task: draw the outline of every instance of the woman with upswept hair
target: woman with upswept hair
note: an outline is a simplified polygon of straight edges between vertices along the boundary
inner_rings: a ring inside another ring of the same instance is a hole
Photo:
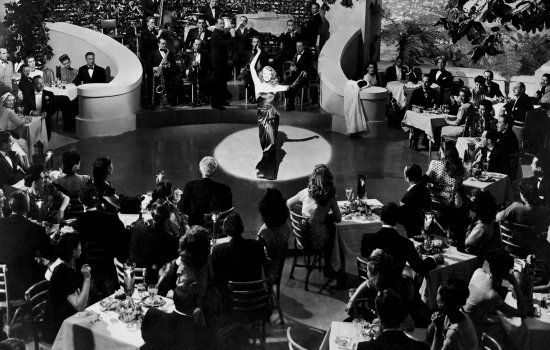
[[[256,71],[255,66],[261,52],[261,48],[258,48],[258,52],[252,60],[250,64],[250,70],[255,89],[255,92],[258,106],[257,113],[257,117],[259,129],[259,138],[263,153],[262,157],[256,166],[256,174],[258,178],[263,178],[274,181],[277,177],[276,142],[279,123],[279,113],[275,108],[272,103],[277,92],[288,90],[288,85],[279,85],[277,75],[273,68],[269,66],[264,67],[261,71],[259,77]]]

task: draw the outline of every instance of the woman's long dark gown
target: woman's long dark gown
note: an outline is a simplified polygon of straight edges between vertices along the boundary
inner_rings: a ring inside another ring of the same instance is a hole
[[[273,107],[272,103],[276,93],[269,92],[267,93],[261,93],[257,100],[258,106],[257,113],[257,117],[259,129],[259,138],[263,153],[262,159],[258,163],[256,167],[257,171],[257,176],[260,178],[264,178],[273,180],[277,178],[276,146],[276,142],[279,123],[279,112]]]

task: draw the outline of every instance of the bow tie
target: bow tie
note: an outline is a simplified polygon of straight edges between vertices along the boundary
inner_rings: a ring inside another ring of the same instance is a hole
[[[166,53],[167,51],[167,49],[160,49],[161,52]]]
[[[93,70],[94,68],[94,66],[90,67],[89,65],[87,68],[89,71],[90,69]]]
[[[35,91],[35,95],[41,95],[42,93],[42,91]]]

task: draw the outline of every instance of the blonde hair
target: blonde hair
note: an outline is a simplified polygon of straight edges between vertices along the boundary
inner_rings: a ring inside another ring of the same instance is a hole
[[[259,77],[260,81],[264,83],[267,83],[273,85],[273,86],[278,84],[278,80],[277,73],[271,66],[265,66],[260,72]],[[271,79],[268,81],[264,81],[263,76],[263,74],[264,70],[269,71],[271,74]]]

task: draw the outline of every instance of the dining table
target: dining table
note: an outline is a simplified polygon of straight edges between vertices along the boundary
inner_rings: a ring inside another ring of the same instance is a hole
[[[508,335],[508,337],[514,344],[518,350],[545,350],[549,348],[550,340],[550,310],[541,305],[543,297],[550,297],[550,294],[538,293],[533,293],[533,302],[540,311],[540,315],[529,316],[523,319],[516,317],[506,317],[501,314],[502,323]],[[517,305],[517,301],[511,292],[506,295],[505,302],[515,308]]]
[[[41,117],[32,117],[32,121],[20,127],[16,130],[20,137],[27,141],[27,148],[24,150],[29,158],[31,159],[35,151],[34,145],[39,141],[43,144],[44,148],[42,149],[46,149],[48,145],[47,129],[46,128],[45,119]]]
[[[510,204],[513,202],[513,192],[510,178],[504,174],[493,172],[486,172],[487,178],[483,178],[470,177],[463,182],[463,186],[468,190],[472,191],[476,190],[487,191],[491,193],[495,199],[497,205]]]
[[[396,99],[397,105],[401,108],[405,108],[408,104],[412,95],[412,92],[417,88],[422,87],[422,82],[415,83],[411,82],[401,81],[391,81],[386,84],[386,88],[392,95]]]
[[[69,84],[62,84],[58,86],[44,86],[44,89],[51,92],[56,96],[63,96],[68,97],[70,101],[72,101],[78,97],[78,92],[77,87],[76,85],[72,83],[67,83]]]
[[[374,214],[369,217],[362,215],[350,214],[344,215],[343,213],[341,222],[335,224],[336,228],[334,244],[331,259],[332,267],[337,271],[344,271],[355,275],[357,274],[356,261],[356,257],[361,256],[361,242],[363,234],[377,232],[382,226],[379,216]],[[376,199],[367,199],[366,204],[373,210],[377,209],[382,207],[382,203]],[[345,212],[345,208],[348,202],[344,201],[337,201],[342,213]]]
[[[56,337],[51,349],[54,350],[70,350],[74,349],[99,350],[139,350],[145,343],[142,337],[141,330],[141,321],[126,323],[119,319],[119,314],[115,311],[108,311],[103,309],[100,301],[88,307],[83,312],[79,312],[64,321]],[[164,303],[159,309],[166,312],[171,312],[175,309],[173,300],[162,296],[161,297]],[[142,303],[141,298],[145,292],[140,292],[135,289],[132,298],[134,303],[138,303],[144,310],[144,314],[149,307]]]
[[[421,130],[425,133],[429,141],[429,148],[428,157],[431,158],[432,144],[440,134],[440,129],[447,124],[445,120],[448,117],[456,117],[449,114],[428,112],[427,111],[419,112],[411,110],[407,110],[402,121],[402,128],[404,131],[412,133],[414,128]]]

